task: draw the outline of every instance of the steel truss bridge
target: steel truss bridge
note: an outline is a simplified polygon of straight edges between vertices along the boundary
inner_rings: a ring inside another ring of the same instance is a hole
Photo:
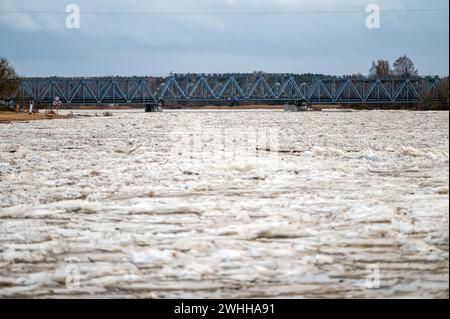
[[[391,77],[381,78],[357,77],[319,77],[290,74],[180,74],[163,77],[114,77],[68,78],[53,77],[43,78],[23,78],[12,98],[16,102],[32,100],[43,103],[52,103],[57,96],[62,103],[73,104],[144,104],[160,100],[167,102],[223,102],[231,100],[254,102],[286,102],[300,100],[304,100],[314,104],[407,103],[414,103],[426,99],[438,99],[437,91],[440,83],[443,79],[436,77],[417,77],[411,78]]]

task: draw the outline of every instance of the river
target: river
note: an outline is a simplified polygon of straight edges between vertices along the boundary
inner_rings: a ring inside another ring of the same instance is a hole
[[[243,297],[331,298],[335,297],[382,298],[418,297],[449,298],[449,113],[398,111],[308,112],[256,111],[171,111],[160,113],[117,111],[111,116],[102,116],[102,111],[86,111],[71,119],[0,124],[0,297],[62,298],[99,297],[151,298],[206,297],[212,298]]]

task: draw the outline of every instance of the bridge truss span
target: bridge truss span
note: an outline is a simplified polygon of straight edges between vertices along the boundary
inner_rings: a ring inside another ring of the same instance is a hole
[[[57,96],[65,104],[143,104],[157,100],[163,100],[169,102],[209,102],[235,100],[253,102],[264,102],[304,100],[314,104],[347,104],[376,103],[413,103],[418,102],[425,98],[438,99],[437,91],[442,79],[437,77],[415,77],[411,78],[397,77],[374,78],[370,77],[321,77],[290,74],[277,74],[254,73],[250,74],[177,74],[165,77],[107,77],[73,78],[50,77],[46,78],[23,78],[12,98],[16,101],[25,101],[32,100],[44,103],[51,103]]]

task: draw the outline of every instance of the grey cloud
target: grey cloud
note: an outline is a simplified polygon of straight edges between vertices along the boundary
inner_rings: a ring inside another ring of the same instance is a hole
[[[448,1],[438,0],[425,2],[417,0],[379,1],[354,0],[350,1],[243,0],[195,1],[105,1],[59,1],[53,0],[33,1],[15,1],[3,0],[0,4],[0,10],[57,10],[63,12],[66,4],[73,2],[81,5],[81,30],[67,30],[64,26],[64,15],[24,15],[16,16],[0,14],[0,35],[3,40],[0,55],[8,57],[22,75],[51,75],[157,74],[171,72],[239,72],[258,70],[274,72],[307,72],[337,74],[366,73],[372,60],[379,58],[394,59],[403,54],[408,54],[415,60],[420,71],[426,74],[448,75],[448,13],[427,13],[383,14],[381,30],[369,30],[365,28],[364,6],[372,2],[379,3],[381,7],[394,9],[431,7],[448,8]],[[356,8],[362,10],[361,14],[291,15],[83,15],[83,11],[222,11],[351,10]]]

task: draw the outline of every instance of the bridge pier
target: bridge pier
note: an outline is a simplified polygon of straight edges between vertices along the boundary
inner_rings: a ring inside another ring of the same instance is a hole
[[[285,111],[290,112],[302,112],[309,111],[311,110],[309,102],[306,100],[298,100],[293,103],[291,103],[285,104]]]
[[[151,112],[162,112],[162,108],[160,104],[157,102],[153,102],[155,103],[150,103],[145,105],[145,111],[146,113]]]

